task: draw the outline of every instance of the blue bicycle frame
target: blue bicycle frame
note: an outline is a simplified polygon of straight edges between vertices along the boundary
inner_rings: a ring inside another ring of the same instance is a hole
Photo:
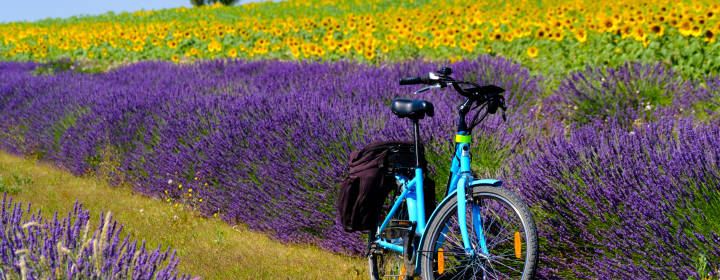
[[[503,182],[493,179],[487,179],[475,180],[470,171],[470,135],[464,132],[459,132],[456,136],[456,152],[451,165],[451,178],[447,195],[427,220],[425,216],[425,207],[424,203],[423,180],[423,170],[415,167],[415,175],[413,179],[408,179],[401,175],[395,175],[396,179],[401,183],[402,191],[393,204],[385,219],[376,232],[375,243],[381,247],[402,253],[405,251],[399,239],[387,240],[381,237],[381,233],[388,225],[390,221],[403,202],[407,205],[409,221],[416,224],[415,233],[421,237],[419,244],[426,238],[425,233],[426,225],[434,220],[438,209],[449,201],[453,194],[457,196],[458,219],[464,248],[467,254],[476,254],[471,245],[471,240],[467,229],[466,204],[467,192],[475,186],[484,185],[501,186]],[[471,213],[476,237],[480,246],[481,254],[488,255],[488,250],[483,232],[480,214],[480,206],[473,204]],[[416,273],[420,273],[419,268],[419,258],[415,257],[415,263]],[[443,240],[439,240],[438,244],[442,244]]]

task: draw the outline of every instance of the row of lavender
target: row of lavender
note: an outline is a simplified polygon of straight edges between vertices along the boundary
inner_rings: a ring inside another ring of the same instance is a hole
[[[434,70],[433,64],[409,63],[387,68],[376,68],[348,63],[322,64],[298,64],[271,62],[229,63],[218,61],[187,67],[161,63],[143,63],[97,75],[87,75],[67,72],[51,76],[34,76],[25,70],[33,65],[6,64],[3,75],[2,113],[6,120],[2,125],[4,148],[24,154],[35,154],[59,164],[79,174],[100,169],[108,159],[116,163],[112,171],[117,178],[133,182],[139,190],[151,195],[181,196],[180,185],[194,190],[195,196],[203,198],[200,208],[208,214],[219,212],[229,222],[244,222],[256,230],[269,231],[282,240],[317,243],[331,250],[360,251],[359,235],[347,235],[335,223],[334,202],[337,184],[345,172],[343,164],[349,151],[374,140],[407,138],[409,126],[391,115],[385,104],[403,90],[397,84],[398,77]],[[514,83],[529,78],[529,73],[506,61],[483,57],[483,61],[468,62],[454,66],[458,72],[487,71],[495,67],[504,69],[505,74],[495,76],[496,81],[518,92],[537,92],[536,80]],[[436,105],[440,117],[424,121],[426,139],[448,139],[452,134],[451,109],[460,98],[437,92],[430,100],[447,100]]]
[[[147,195],[178,197],[189,187],[204,201],[196,206],[207,214],[219,213],[229,223],[241,222],[285,241],[313,243],[332,251],[357,252],[363,247],[358,234],[347,234],[336,224],[334,208],[338,182],[345,172],[345,159],[350,150],[375,140],[408,139],[409,123],[394,118],[386,106],[392,98],[406,96],[409,89],[396,85],[400,77],[433,71],[438,65],[419,62],[373,67],[344,62],[327,64],[307,63],[217,61],[185,66],[162,63],[142,63],[95,75],[67,72],[49,76],[35,76],[28,72],[37,64],[0,63],[0,140],[4,149],[44,157],[77,173],[98,172],[130,182]],[[555,91],[542,88],[551,83],[502,58],[482,57],[451,65],[459,77],[506,87],[511,110],[507,124],[492,117],[478,132],[476,151],[478,162],[497,164],[500,168],[482,168],[486,176],[501,176],[529,202],[538,216],[542,240],[541,275],[592,278],[603,276],[697,276],[694,261],[701,255],[720,260],[717,232],[711,206],[720,196],[717,118],[712,117],[720,90],[720,80],[686,81],[660,65],[630,65],[608,70],[591,68],[568,76]],[[422,135],[430,144],[428,154],[440,164],[446,164],[450,152],[456,106],[461,100],[449,90],[422,95],[436,104],[436,117],[424,120]],[[436,165],[436,173],[442,182],[442,165]],[[675,116],[683,116],[683,121],[673,121]],[[669,258],[668,249],[677,253]]]
[[[97,230],[91,230],[89,212],[82,209],[82,205],[76,203],[72,211],[60,220],[56,214],[53,219],[43,219],[39,212],[31,214],[30,205],[26,208],[4,196],[0,208],[0,279],[152,279],[161,280],[190,279],[190,277],[177,275],[176,268],[179,260],[169,249],[163,252],[160,248],[153,250],[146,249],[144,242],[139,247],[136,241],[131,241],[128,235],[124,240],[119,236],[122,226],[112,219],[110,213],[100,220]]]

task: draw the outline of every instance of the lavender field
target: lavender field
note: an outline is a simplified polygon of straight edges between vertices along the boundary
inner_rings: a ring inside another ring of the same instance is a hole
[[[56,70],[54,75],[36,74],[49,66],[35,63],[0,63],[0,144],[5,150],[50,161],[77,174],[100,174],[116,182],[126,182],[149,196],[191,204],[207,216],[217,215],[230,224],[241,223],[283,241],[316,245],[333,252],[357,255],[364,247],[361,235],[345,233],[337,223],[334,205],[348,153],[374,140],[408,139],[410,124],[394,118],[387,105],[395,97],[409,97],[410,88],[398,86],[398,78],[436,70],[438,64],[418,61],[375,66],[346,62],[328,63],[220,60],[184,65],[160,62],[144,62],[96,74]],[[537,221],[540,237],[540,276],[544,278],[680,278],[717,276],[720,258],[720,178],[720,77],[712,76],[699,80],[688,80],[661,65],[628,64],[612,68],[592,68],[568,74],[561,82],[530,74],[529,70],[502,57],[483,56],[449,65],[459,77],[506,87],[509,110],[506,124],[494,115],[479,129],[474,141],[474,168],[483,176],[501,178],[530,205]],[[452,146],[456,106],[461,99],[449,90],[414,96],[434,102],[437,116],[421,121],[432,172],[438,182],[445,182]]]
[[[139,244],[128,236],[123,239],[120,235],[123,226],[112,219],[112,215],[108,212],[104,218],[100,217],[98,229],[91,228],[89,211],[84,210],[81,204],[76,202],[73,210],[64,217],[60,217],[56,214],[52,219],[44,218],[38,212],[32,214],[30,204],[26,207],[3,196],[0,212],[0,278],[5,279],[138,279],[190,280],[189,276],[177,274],[176,267],[179,260],[168,248],[165,252],[159,248],[152,250],[145,247],[145,243]]]

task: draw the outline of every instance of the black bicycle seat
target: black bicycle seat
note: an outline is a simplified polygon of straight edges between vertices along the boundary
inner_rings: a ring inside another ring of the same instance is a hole
[[[394,99],[392,103],[391,108],[392,112],[400,118],[404,118],[407,117],[411,119],[423,119],[426,115],[430,117],[434,116],[434,107],[432,103],[428,101],[423,100],[403,99]]]

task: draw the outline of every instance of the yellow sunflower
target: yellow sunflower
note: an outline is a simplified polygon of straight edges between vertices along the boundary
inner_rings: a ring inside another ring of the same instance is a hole
[[[583,43],[587,41],[587,32],[583,29],[577,29],[577,30],[573,32],[575,36],[575,38],[579,41],[577,42]]]
[[[678,26],[678,30],[681,35],[686,36],[686,37],[691,35],[692,33],[692,24],[688,21],[684,21]]]
[[[701,37],[703,34],[703,30],[700,26],[694,25],[691,30],[691,32],[690,34],[694,37]]]
[[[709,42],[711,43],[715,42],[716,38],[716,34],[710,30],[706,30],[703,37],[705,42]]]
[[[236,49],[234,48],[230,48],[232,49],[228,50],[227,55],[232,58],[238,57],[237,56],[238,54]]]
[[[364,54],[364,57],[368,60],[372,60],[375,56],[375,51],[370,49],[366,49],[363,54]]]
[[[539,52],[539,51],[535,46],[531,46],[526,50],[526,54],[530,57],[533,58],[537,56]]]
[[[222,50],[222,46],[218,41],[214,40],[209,44],[208,45],[208,50],[211,52],[218,52]]]
[[[537,38],[541,39],[546,37],[547,35],[547,31],[543,29],[539,29],[535,32],[536,38]]]
[[[133,51],[138,52],[142,51],[144,49],[144,45],[140,43],[135,43],[133,46]]]
[[[617,24],[614,18],[612,17],[605,17],[601,19],[601,23],[600,25],[604,32],[612,33],[616,31],[617,29]]]
[[[503,34],[499,32],[493,32],[488,39],[490,39],[492,41],[501,41],[503,38]]]
[[[632,36],[638,41],[644,41],[647,37],[647,33],[644,28],[640,25],[639,25],[632,29]]]
[[[663,36],[664,32],[664,28],[662,25],[656,24],[654,24],[650,26],[650,32],[652,32],[655,36],[659,36],[657,37]]]

